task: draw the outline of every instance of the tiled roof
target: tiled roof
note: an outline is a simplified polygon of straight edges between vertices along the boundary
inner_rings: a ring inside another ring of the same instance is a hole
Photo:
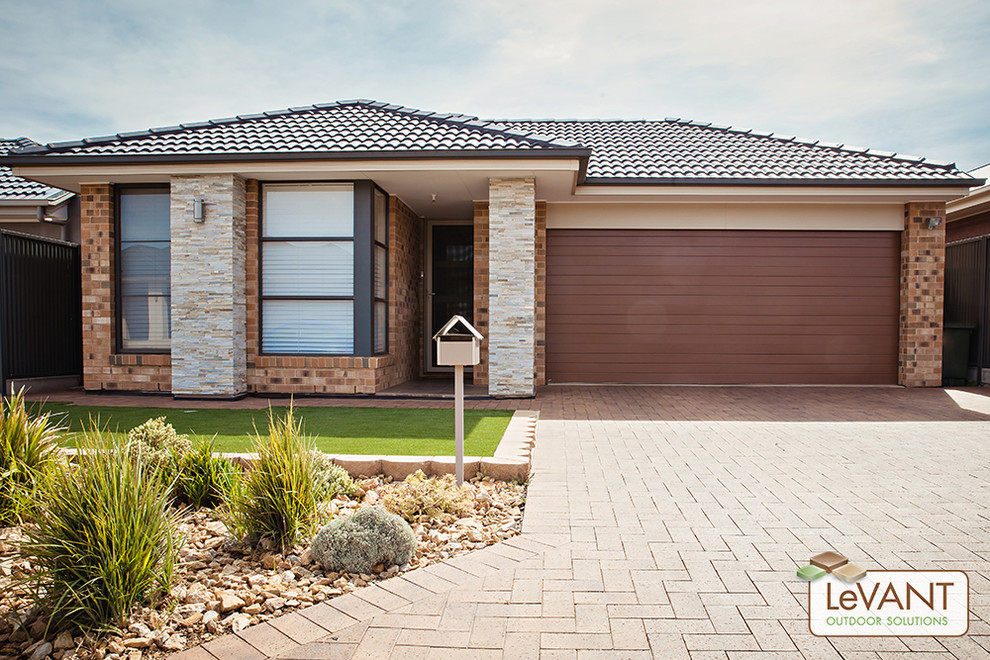
[[[846,183],[875,184],[969,182],[973,179],[953,165],[916,157],[676,119],[656,121],[570,120],[481,120],[471,116],[434,113],[379,102],[359,100],[316,105],[46,145],[29,146],[16,154],[20,161],[90,162],[107,158],[131,160],[293,158],[336,158],[359,157],[510,155],[524,151],[530,155],[561,156],[582,159],[586,183]]]
[[[63,190],[17,177],[13,175],[9,167],[0,166],[0,201],[8,201],[49,199],[67,194]],[[0,138],[0,157],[13,150],[33,146],[37,148],[38,144],[24,137],[9,139]]]
[[[747,130],[669,118],[661,121],[577,120],[506,120],[499,123],[516,130],[534,131],[576,141],[593,149],[587,168],[587,179],[636,180],[668,180],[672,182],[703,179],[723,181],[750,180],[835,180],[952,180],[966,178],[966,174],[950,163],[933,162],[922,158]]]
[[[308,154],[386,152],[506,151],[572,148],[577,146],[502,128],[495,131],[489,123],[469,116],[434,113],[369,101],[344,101],[229,118],[47,145],[36,149],[27,149],[24,153],[84,156],[107,155],[127,156],[144,155],[240,154]]]

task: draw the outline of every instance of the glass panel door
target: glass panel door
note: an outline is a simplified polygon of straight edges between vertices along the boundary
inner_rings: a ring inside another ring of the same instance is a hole
[[[432,337],[453,315],[458,314],[473,323],[473,225],[431,224],[430,229],[430,276],[428,334],[429,354],[428,371],[442,371],[452,369],[439,367],[436,362],[436,347]]]

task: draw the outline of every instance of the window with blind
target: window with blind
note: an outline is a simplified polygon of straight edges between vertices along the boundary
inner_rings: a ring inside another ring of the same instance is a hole
[[[262,350],[267,353],[284,354],[352,354],[354,350],[354,192],[352,184],[325,184],[315,185],[277,184],[264,186],[263,226],[261,251],[262,321]]]
[[[118,294],[119,298],[118,333],[118,350],[125,352],[168,352],[170,348],[170,207],[168,187],[122,187],[117,189],[118,237]]]
[[[272,183],[262,185],[260,266],[261,298],[261,349],[263,354],[330,355],[352,355],[367,356],[387,352],[388,255],[387,197],[369,181],[350,183]]]

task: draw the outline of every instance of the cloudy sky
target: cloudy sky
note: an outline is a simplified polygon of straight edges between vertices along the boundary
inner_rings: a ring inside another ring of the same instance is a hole
[[[43,143],[349,98],[370,98],[420,108],[492,118],[659,118],[675,116],[948,160],[967,170],[990,162],[990,2],[983,0],[517,0],[357,0],[167,1],[0,0],[0,136],[29,136]]]

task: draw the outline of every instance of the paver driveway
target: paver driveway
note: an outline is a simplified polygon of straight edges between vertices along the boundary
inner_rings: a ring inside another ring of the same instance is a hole
[[[381,657],[634,658],[896,658],[917,650],[944,657],[990,657],[990,416],[990,401],[978,393],[949,394],[941,390],[770,388],[551,388],[531,403],[542,410],[523,534],[505,543],[392,580],[183,652],[181,658],[377,658]],[[830,548],[842,552],[867,569],[960,569],[970,573],[971,632],[963,638],[816,638],[809,634],[805,611],[806,587],[793,573],[810,555]]]

